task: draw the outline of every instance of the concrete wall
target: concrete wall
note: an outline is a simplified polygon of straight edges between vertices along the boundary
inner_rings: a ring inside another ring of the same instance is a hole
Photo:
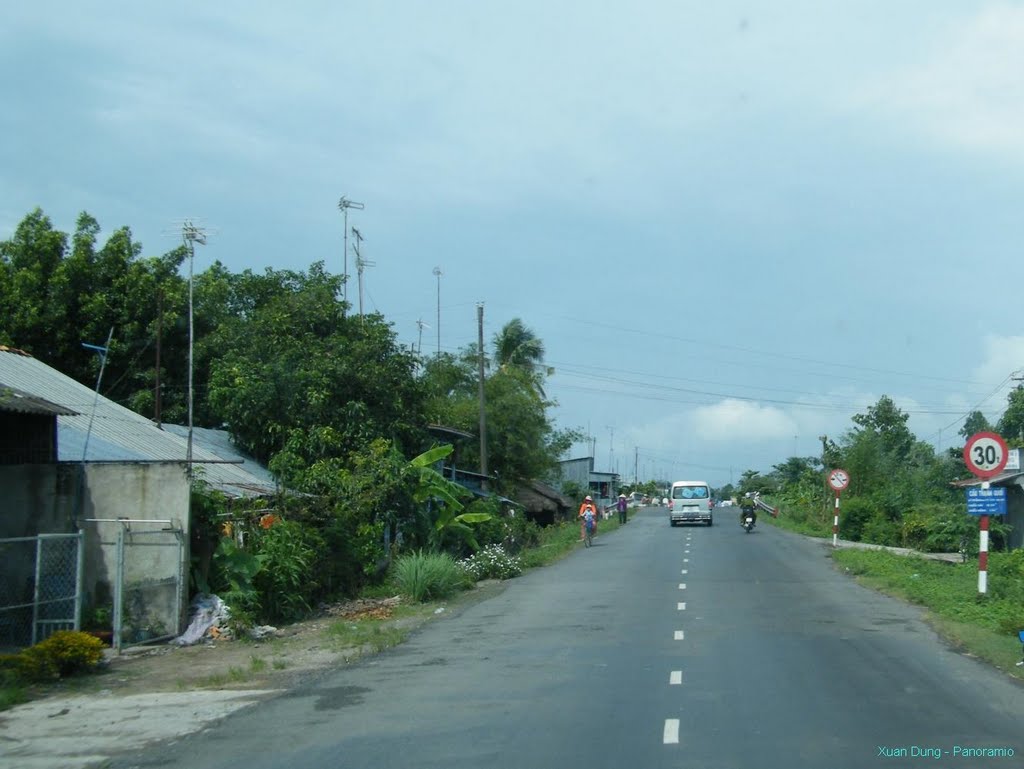
[[[189,558],[188,538],[189,486],[182,463],[91,463],[86,465],[79,522],[86,533],[85,562],[85,605],[90,606],[111,603],[116,566],[116,546],[118,530],[125,527],[125,607],[138,627],[154,626],[176,634],[183,630]],[[33,536],[39,533],[75,532],[74,515],[80,468],[77,464],[0,466],[0,488],[6,490],[0,508],[0,538]],[[0,562],[0,584],[21,585],[31,581],[32,554],[28,548],[17,548],[25,556]],[[144,521],[168,520],[171,524],[142,522],[129,524],[89,522],[85,519],[116,519],[122,518]],[[181,612],[177,613],[179,573],[185,577],[180,587]],[[162,529],[180,529],[180,537]]]

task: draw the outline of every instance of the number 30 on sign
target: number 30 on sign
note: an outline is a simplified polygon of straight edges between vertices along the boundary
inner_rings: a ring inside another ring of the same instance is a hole
[[[1002,437],[992,432],[979,432],[971,436],[965,445],[963,454],[965,463],[972,474],[983,479],[988,479],[1000,473],[1004,468],[1007,462],[1009,452],[1006,444]]]

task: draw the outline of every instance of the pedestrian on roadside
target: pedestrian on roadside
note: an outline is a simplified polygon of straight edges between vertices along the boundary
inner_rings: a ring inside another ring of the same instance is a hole
[[[625,524],[627,521],[627,511],[628,505],[626,496],[620,492],[617,502],[617,508],[619,515],[619,520],[620,524]]]
[[[584,540],[586,522],[588,514],[593,521],[594,533],[596,533],[597,519],[597,508],[593,501],[591,496],[587,495],[579,510],[578,516],[580,521],[580,541]]]

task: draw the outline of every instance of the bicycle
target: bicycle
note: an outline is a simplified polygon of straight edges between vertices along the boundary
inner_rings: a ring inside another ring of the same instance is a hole
[[[584,521],[584,544],[586,548],[592,547],[595,525],[594,521]]]

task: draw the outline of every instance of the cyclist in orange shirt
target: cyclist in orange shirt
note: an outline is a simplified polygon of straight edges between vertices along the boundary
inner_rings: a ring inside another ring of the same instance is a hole
[[[579,510],[578,516],[580,520],[580,541],[583,541],[585,533],[585,515],[589,510],[592,515],[594,523],[594,532],[596,533],[598,514],[597,508],[590,495],[586,496]]]

